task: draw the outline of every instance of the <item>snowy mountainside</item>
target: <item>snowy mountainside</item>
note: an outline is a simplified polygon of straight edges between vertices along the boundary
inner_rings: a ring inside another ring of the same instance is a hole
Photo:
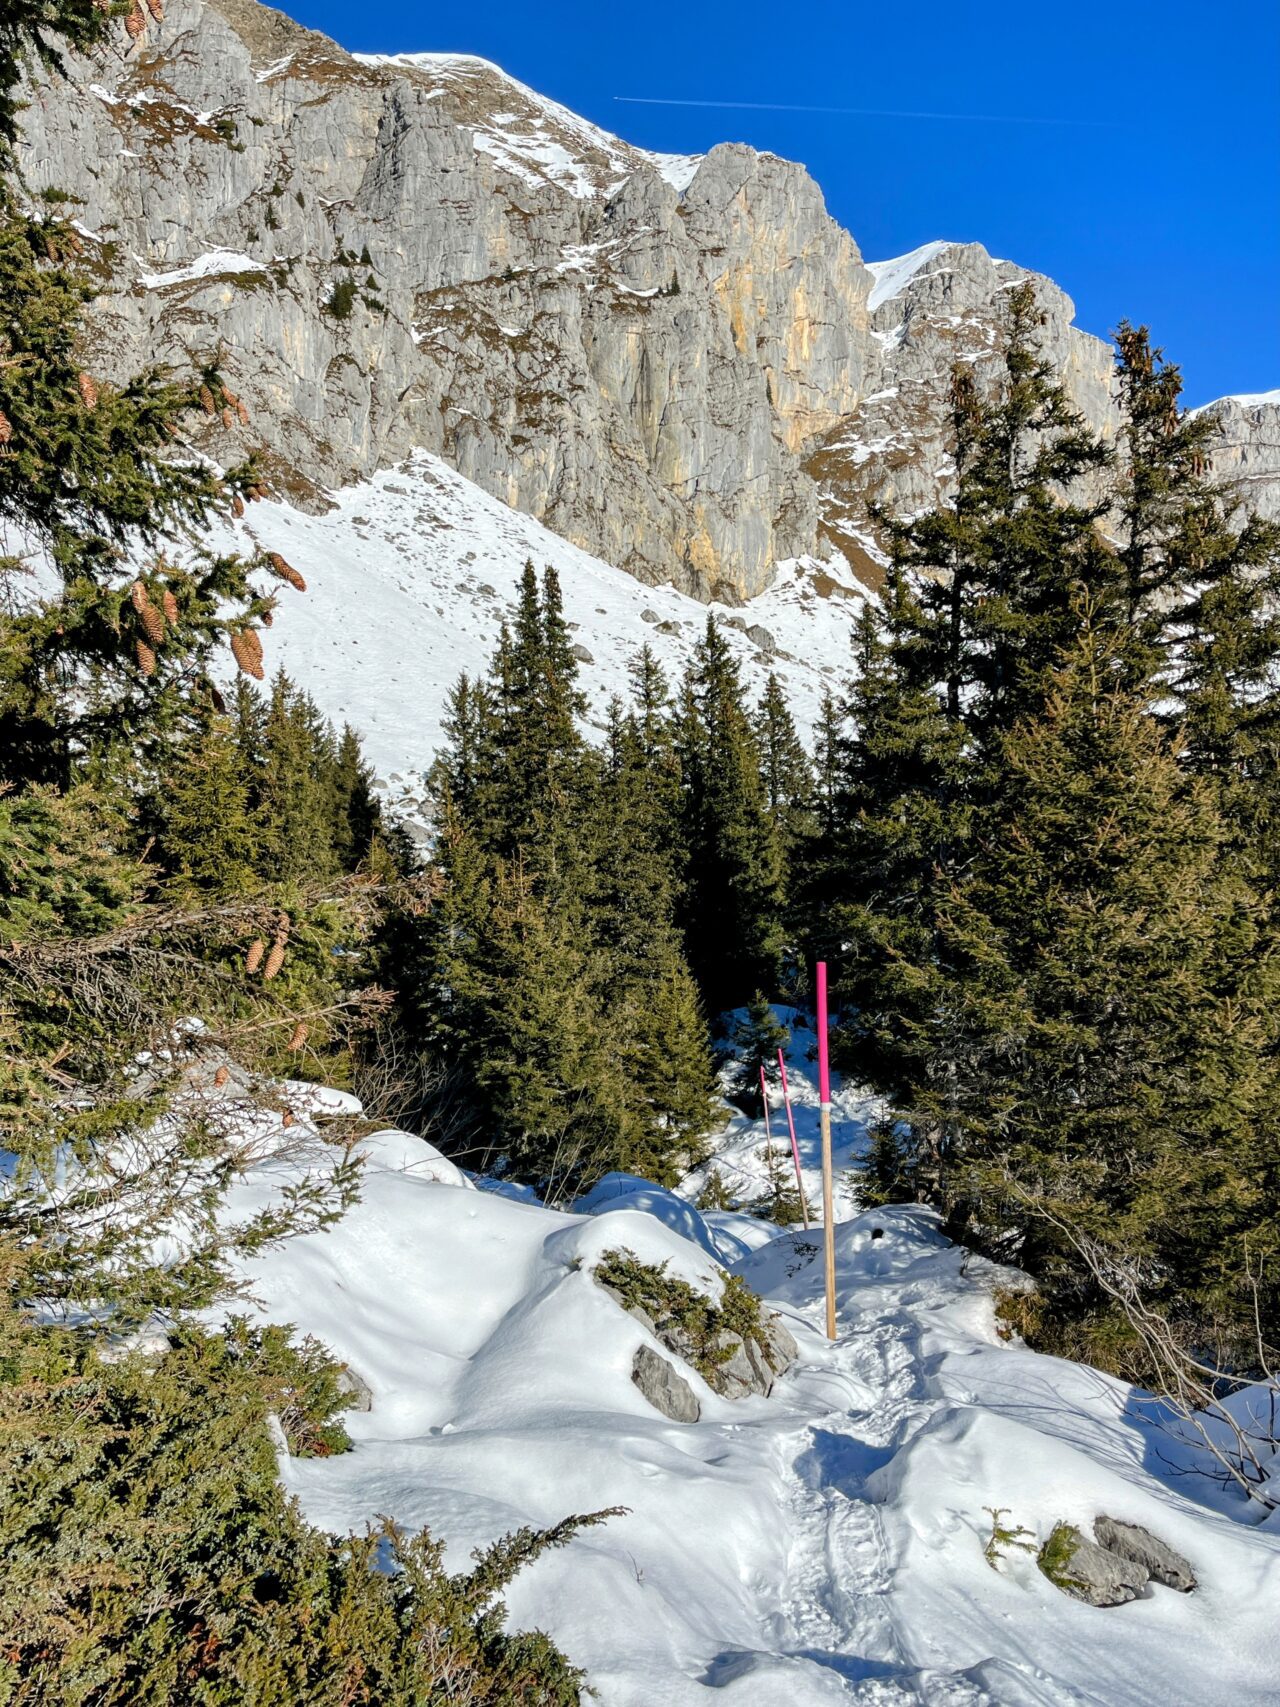
[[[379,1513],[448,1537],[451,1563],[512,1528],[619,1503],[629,1511],[538,1562],[508,1594],[513,1624],[543,1626],[586,1671],[603,1707],[860,1703],[873,1707],[1265,1707],[1280,1671],[1280,1534],[1181,1472],[1178,1446],[1154,1430],[1138,1396],[1112,1379],[1002,1341],[992,1318],[991,1285],[1011,1277],[949,1245],[926,1210],[855,1213],[837,1227],[838,1340],[822,1334],[820,1236],[693,1208],[688,1198],[640,1183],[604,1185],[571,1213],[477,1189],[424,1140],[393,1131],[367,1138],[363,1198],[338,1225],[255,1258],[248,1271],[259,1311],[320,1336],[370,1388],[371,1409],[347,1417],[354,1451],[332,1458],[282,1461],[282,1475],[314,1522],[358,1532]],[[632,1357],[652,1336],[590,1279],[592,1263],[619,1245],[693,1283],[710,1284],[714,1255],[764,1296],[799,1340],[800,1360],[767,1398],[722,1399],[687,1369],[703,1410],[696,1425],[667,1422],[631,1383]],[[1129,1605],[1102,1611],[1068,1599],[1015,1550],[997,1572],[983,1560],[994,1506],[1041,1542],[1061,1519],[1087,1527],[1099,1513],[1145,1525],[1192,1561],[1200,1586],[1188,1597],[1157,1586]],[[298,1165],[264,1162],[239,1191],[263,1202]],[[836,1135],[843,1155],[858,1148],[858,1099],[838,1093]],[[805,1111],[813,1090],[803,1047],[792,1049],[792,1075]],[[816,1122],[802,1120],[804,1162],[816,1162]]]
[[[388,795],[411,811],[439,742],[447,695],[460,673],[484,674],[526,561],[557,568],[568,618],[582,652],[581,677],[592,724],[601,731],[611,695],[628,696],[628,666],[647,641],[674,682],[707,621],[708,607],[671,587],[646,587],[476,488],[439,459],[420,451],[399,467],[337,492],[333,509],[319,516],[270,499],[250,506],[240,524],[226,524],[217,542],[229,547],[278,551],[304,575],[308,590],[300,596],[283,587],[275,623],[263,637],[268,671],[282,665],[331,720],[355,725]],[[824,564],[810,558],[783,565],[773,587],[744,610],[712,605],[754,698],[772,668],[784,684],[799,725],[808,736],[825,686],[837,692],[850,672],[852,627],[867,595],[842,560]]]

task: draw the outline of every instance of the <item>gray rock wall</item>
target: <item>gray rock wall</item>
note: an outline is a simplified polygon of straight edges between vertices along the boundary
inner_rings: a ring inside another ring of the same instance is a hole
[[[777,561],[834,541],[859,561],[868,497],[917,510],[947,488],[946,381],[953,359],[992,360],[1002,293],[1019,272],[975,245],[949,246],[872,310],[873,276],[801,167],[738,145],[718,146],[699,161],[671,161],[630,148],[480,61],[433,55],[367,63],[251,0],[174,0],[134,45],[120,24],[94,62],[72,58],[69,81],[39,81],[23,119],[28,183],[75,190],[88,257],[102,278],[89,361],[108,380],[155,361],[183,367],[215,358],[251,413],[248,426],[210,427],[200,445],[226,464],[260,447],[277,484],[304,504],[421,446],[439,454],[487,491],[642,579],[732,601],[763,590]],[[1111,424],[1107,347],[1073,329],[1069,299],[1043,280],[1047,344],[1090,420]]]

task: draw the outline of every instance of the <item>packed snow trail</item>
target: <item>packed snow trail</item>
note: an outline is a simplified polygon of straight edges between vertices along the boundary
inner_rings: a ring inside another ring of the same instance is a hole
[[[358,1532],[380,1512],[447,1537],[452,1563],[511,1528],[620,1503],[630,1510],[521,1575],[508,1595],[512,1623],[544,1626],[587,1673],[603,1707],[857,1703],[876,1707],[1275,1707],[1280,1666],[1280,1525],[1257,1526],[1205,1483],[1175,1478],[1162,1463],[1169,1445],[1135,1414],[1129,1390],[1104,1376],[1000,1341],[989,1294],[1000,1273],[948,1244],[928,1211],[899,1209],[854,1214],[837,1227],[838,1340],[823,1336],[820,1231],[783,1233],[744,1214],[698,1212],[685,1197],[614,1175],[573,1215],[473,1185],[423,1140],[392,1132],[368,1140],[363,1199],[338,1225],[258,1258],[250,1272],[263,1314],[317,1334],[370,1385],[373,1409],[347,1419],[355,1450],[333,1459],[285,1461],[282,1472],[314,1522]],[[634,1350],[651,1337],[590,1279],[601,1253],[620,1245],[705,1285],[716,1251],[783,1315],[800,1344],[800,1361],[767,1399],[725,1400],[687,1371],[703,1406],[697,1425],[673,1424],[651,1408],[629,1380]],[[1194,1563],[1201,1585],[1189,1598],[1159,1587],[1129,1606],[1099,1611],[1066,1598],[1017,1552],[998,1574],[982,1558],[993,1505],[1043,1540],[1060,1519],[1088,1528],[1099,1513],[1146,1525]],[[726,1143],[749,1170],[760,1133],[739,1121]],[[860,1145],[856,1103],[847,1099],[839,1139],[848,1154]],[[265,1164],[249,1189],[264,1197],[279,1189],[281,1171]],[[813,1135],[805,1118],[801,1144],[811,1162]]]

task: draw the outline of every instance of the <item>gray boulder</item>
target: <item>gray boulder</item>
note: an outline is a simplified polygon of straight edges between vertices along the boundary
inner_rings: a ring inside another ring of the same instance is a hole
[[[369,1412],[373,1407],[373,1393],[368,1384],[348,1365],[344,1365],[340,1371],[337,1382],[339,1389],[348,1399],[347,1408],[362,1412]]]
[[[1198,1584],[1193,1568],[1187,1560],[1145,1528],[1101,1515],[1093,1522],[1095,1540],[1110,1553],[1145,1568],[1151,1580],[1184,1593],[1192,1591]]]
[[[793,1337],[777,1315],[766,1315],[761,1335],[747,1339],[728,1331],[721,1332],[713,1342],[713,1350],[723,1353],[723,1358],[706,1377],[709,1385],[725,1397],[740,1398],[752,1393],[769,1396],[777,1377],[790,1368],[798,1355],[798,1347]]]
[[[1122,1557],[1087,1539],[1072,1525],[1059,1523],[1041,1549],[1037,1561],[1041,1570],[1057,1587],[1070,1596],[1095,1607],[1107,1607],[1124,1604],[1141,1596],[1150,1575],[1145,1565]]]
[[[766,1322],[763,1335],[765,1354],[775,1375],[783,1375],[799,1358],[799,1345],[778,1314],[771,1314]]]
[[[746,635],[757,647],[761,652],[769,656],[775,655],[778,649],[775,638],[770,630],[759,624],[754,624],[746,628]]]
[[[705,1358],[687,1330],[674,1320],[655,1321],[639,1304],[629,1303],[619,1290],[596,1277],[596,1283],[671,1354],[687,1364],[698,1368],[712,1390],[727,1398],[738,1399],[754,1394],[768,1397],[778,1376],[791,1367],[798,1355],[797,1343],[778,1315],[762,1310],[760,1331],[749,1339],[726,1329],[714,1336],[709,1348],[716,1361],[704,1369]],[[648,1352],[659,1363],[669,1367],[656,1353]]]
[[[632,1381],[645,1399],[670,1420],[683,1423],[696,1423],[700,1416],[700,1404],[691,1386],[677,1371],[672,1364],[647,1345],[641,1345],[635,1352],[632,1370]]]
[[[725,1397],[733,1399],[745,1397],[752,1393],[767,1393],[773,1384],[771,1374],[762,1368],[763,1360],[753,1360],[743,1336],[723,1330],[711,1340],[711,1352],[718,1360],[708,1368],[705,1378],[713,1390]]]

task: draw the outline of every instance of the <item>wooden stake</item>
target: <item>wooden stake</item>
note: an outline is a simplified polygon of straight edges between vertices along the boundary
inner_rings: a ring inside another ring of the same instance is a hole
[[[835,1263],[833,1177],[828,1029],[827,965],[820,961],[816,966],[817,989],[817,1020],[819,1055],[820,1122],[822,1158],[822,1197],[824,1228],[824,1251],[827,1336],[833,1341],[837,1336],[835,1290]]]
[[[802,1214],[804,1230],[808,1230],[810,1225],[799,1154],[785,1062],[783,1051],[780,1047],[777,1052],[785,1107]]]

